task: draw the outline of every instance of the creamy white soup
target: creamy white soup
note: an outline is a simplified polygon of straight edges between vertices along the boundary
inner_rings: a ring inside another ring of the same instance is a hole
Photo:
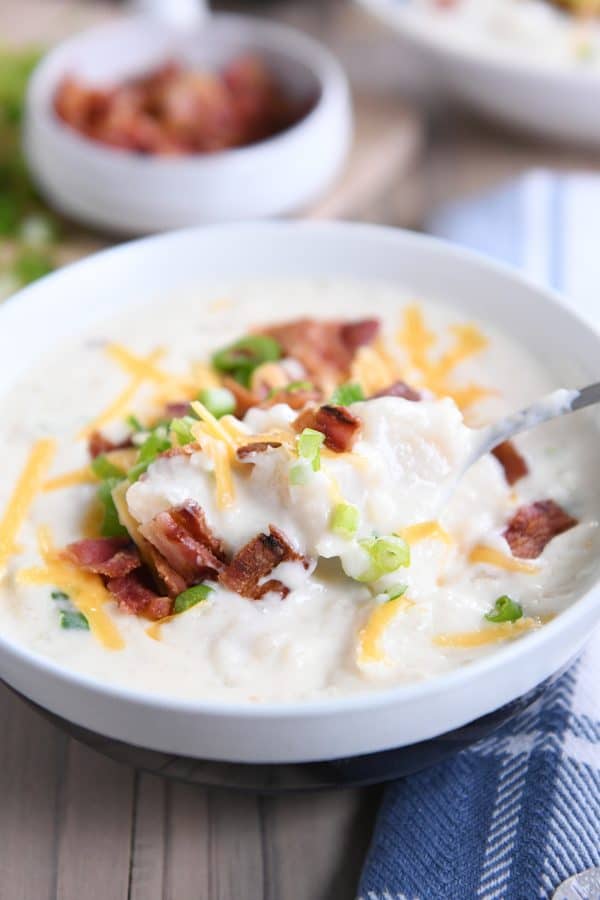
[[[476,45],[482,50],[524,54],[544,65],[591,66],[596,67],[600,61],[600,27],[599,23],[600,5],[596,0],[504,0],[411,0],[417,11],[428,16],[432,27],[442,30],[457,43]]]
[[[485,322],[466,320],[460,311],[407,295],[393,285],[322,281],[212,285],[100,324],[92,332],[48,355],[0,404],[3,474],[0,490],[0,633],[74,671],[115,684],[175,697],[256,702],[296,701],[375,690],[447,673],[547,625],[593,582],[599,546],[600,484],[588,475],[596,466],[597,434],[593,416],[580,413],[540,427],[478,461],[446,503],[447,487],[471,451],[479,427],[563,385],[516,342]]]

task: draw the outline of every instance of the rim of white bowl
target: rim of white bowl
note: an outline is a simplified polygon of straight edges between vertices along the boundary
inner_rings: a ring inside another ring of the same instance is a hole
[[[51,97],[45,97],[47,70],[58,56],[64,54],[92,33],[107,32],[144,20],[140,15],[130,15],[93,27],[62,41],[46,53],[36,67],[29,82],[26,104],[28,115],[70,145],[73,149],[107,163],[149,168],[156,166],[178,170],[189,167],[245,162],[251,165],[253,156],[267,152],[274,153],[301,136],[301,132],[310,128],[316,118],[326,110],[330,100],[341,91],[350,99],[350,90],[345,72],[333,53],[317,40],[292,27],[250,16],[227,13],[214,13],[209,17],[203,27],[209,28],[212,22],[243,22],[260,34],[270,38],[269,46],[256,46],[257,50],[277,49],[281,55],[304,65],[312,74],[319,86],[319,94],[314,104],[303,117],[280,133],[246,146],[230,148],[210,153],[190,153],[175,157],[147,154],[139,154],[134,151],[110,146],[82,135],[60,120],[50,105]],[[273,45],[280,40],[286,45],[280,50]]]
[[[450,672],[416,682],[332,698],[278,702],[230,701],[175,697],[132,689],[71,670],[0,634],[0,653],[7,653],[40,672],[95,693],[143,706],[219,717],[234,716],[251,719],[326,717],[333,714],[390,706],[432,695],[439,695],[462,686],[509,663],[515,663],[525,656],[532,655],[559,632],[590,611],[585,606],[591,601],[595,607],[596,619],[600,620],[600,577],[579,598],[542,628],[498,649],[489,655]],[[600,331],[563,302],[559,293],[541,286],[532,279],[505,264],[437,238],[387,226],[348,222],[301,222],[258,221],[246,223],[230,223],[186,228],[141,238],[101,251],[46,276],[15,294],[0,306],[0,327],[6,314],[27,305],[28,298],[42,292],[49,281],[56,281],[72,270],[95,266],[104,259],[129,252],[132,247],[150,246],[155,242],[176,242],[182,236],[196,233],[200,239],[207,232],[238,232],[260,230],[312,231],[323,234],[346,231],[393,245],[400,241],[427,249],[470,267],[486,270],[541,295],[546,303],[575,320],[600,341]]]
[[[509,69],[519,75],[535,77],[554,85],[561,84],[576,88],[592,88],[597,90],[600,79],[600,67],[578,67],[565,64],[558,65],[545,62],[535,57],[528,57],[525,51],[505,45],[491,41],[480,47],[477,42],[461,44],[450,37],[442,29],[428,27],[429,13],[415,10],[410,0],[401,3],[396,0],[355,0],[363,8],[395,30],[401,32],[415,44],[457,61],[473,63],[504,74]]]

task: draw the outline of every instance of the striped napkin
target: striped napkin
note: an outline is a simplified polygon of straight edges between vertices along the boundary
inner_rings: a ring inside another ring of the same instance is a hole
[[[532,900],[538,898],[600,900],[600,879],[592,876],[590,885],[571,893],[567,887],[554,894],[565,879],[600,863],[600,632],[596,632],[579,661],[533,706],[491,736],[436,767],[388,786],[359,886],[359,900]],[[600,245],[598,227],[600,204],[600,177],[589,175],[562,175],[536,171],[485,196],[441,211],[429,225],[432,233],[510,263],[540,282],[567,294],[573,307],[595,324],[600,326]]]

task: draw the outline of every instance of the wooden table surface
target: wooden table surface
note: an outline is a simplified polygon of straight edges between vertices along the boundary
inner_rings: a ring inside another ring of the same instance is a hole
[[[266,798],[209,791],[143,774],[108,759],[66,737],[7,690],[0,688],[0,714],[3,725],[0,751],[0,900],[261,900],[352,900],[381,794],[380,788],[287,798]],[[344,215],[419,228],[431,210],[445,202],[472,194],[530,167],[598,168],[596,154],[567,150],[511,135],[423,95],[418,84],[410,84],[409,95],[419,108],[424,128],[421,135],[415,116],[403,113],[395,83],[400,76],[408,83],[415,81],[408,61],[401,58],[390,35],[355,8],[338,0],[289,1],[257,9],[319,35],[336,49],[364,97],[387,96],[361,117],[363,136],[385,131],[386,139],[376,143],[375,164],[360,167],[349,209],[334,193],[312,212],[316,215]],[[2,0],[0,7],[0,38],[18,42],[30,36],[31,22],[49,40],[97,19],[98,9],[90,2],[81,2],[66,26],[64,0]],[[234,3],[216,3],[231,8]]]

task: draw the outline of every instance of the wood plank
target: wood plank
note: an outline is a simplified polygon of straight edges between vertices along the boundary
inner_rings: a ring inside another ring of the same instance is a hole
[[[55,896],[55,859],[58,830],[57,814],[61,785],[61,771],[66,749],[67,738],[4,686],[0,684],[0,718],[3,724],[0,754],[0,896],[6,900],[49,900]]]
[[[72,740],[68,745],[62,806],[59,814],[60,820],[57,867],[57,897],[61,900],[110,900],[127,900],[128,894],[134,795],[134,769],[119,764]]]
[[[210,826],[210,846],[209,865],[212,874],[210,900],[261,900],[265,896],[264,871],[264,836],[259,797],[253,795],[229,794],[223,791],[208,793],[208,806]]]
[[[363,790],[341,790],[337,792],[293,797],[271,798],[263,800],[265,820],[266,872],[266,900],[349,900],[355,896],[360,871],[370,838],[381,791],[376,788]]]
[[[206,898],[213,900],[209,862],[210,832],[207,794],[202,788],[170,781],[166,786],[166,799],[164,814],[165,841],[164,846],[164,878],[165,882],[164,895],[165,900],[202,900]]]
[[[139,773],[137,779],[136,802],[130,876],[130,900],[162,900],[165,888],[165,849],[167,838],[166,819],[167,781],[162,778]]]

